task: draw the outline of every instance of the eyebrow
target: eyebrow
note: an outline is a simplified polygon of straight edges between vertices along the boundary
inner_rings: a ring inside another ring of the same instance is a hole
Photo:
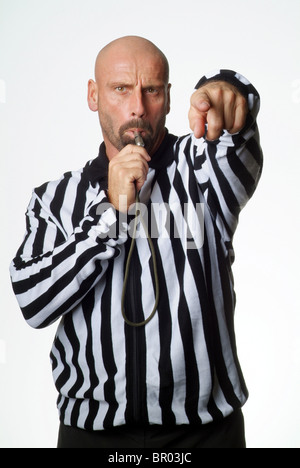
[[[108,87],[113,88],[121,86],[128,87],[134,87],[134,85],[130,82],[125,79],[126,80],[121,80],[109,82],[107,84]],[[161,81],[156,83],[154,82],[149,82],[149,84],[142,86],[142,89],[155,88],[164,88],[165,84]]]

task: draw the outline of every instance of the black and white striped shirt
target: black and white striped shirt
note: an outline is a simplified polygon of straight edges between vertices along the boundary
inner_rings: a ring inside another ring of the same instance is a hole
[[[121,298],[125,264],[131,239],[127,226],[109,203],[106,195],[108,163],[103,142],[97,159],[88,162],[82,170],[66,173],[59,180],[47,183],[34,190],[26,215],[27,232],[10,268],[14,291],[25,319],[31,327],[42,328],[60,319],[51,354],[54,381],[59,393],[58,404],[60,418],[65,424],[90,430],[98,430],[126,424],[203,424],[225,417],[244,404],[248,395],[238,360],[234,332],[235,297],[231,267],[234,258],[232,241],[240,212],[256,188],[262,170],[262,155],[256,121],[260,98],[251,84],[243,77],[230,71],[222,70],[199,81],[198,87],[209,79],[229,80],[248,97],[249,110],[246,125],[240,133],[231,135],[225,131],[218,140],[211,142],[189,135],[179,138],[167,133],[162,145],[152,159],[147,180],[140,194],[141,201],[147,209],[148,221],[157,259],[160,295],[156,315],[145,327],[131,327],[124,322],[121,312]],[[155,299],[153,264],[148,243],[141,228],[136,240],[125,301],[127,318],[139,322],[151,313]]]

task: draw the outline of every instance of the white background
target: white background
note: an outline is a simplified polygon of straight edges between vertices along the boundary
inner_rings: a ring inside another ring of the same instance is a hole
[[[172,84],[172,110],[166,124],[172,133],[183,134],[189,132],[187,116],[190,94],[199,78],[212,69],[223,67],[236,70],[247,77],[259,90],[262,102],[259,122],[265,159],[264,171],[258,190],[242,214],[235,239],[236,261],[234,268],[237,295],[236,330],[240,360],[251,396],[244,409],[248,447],[275,448],[300,448],[299,373],[300,358],[299,345],[299,169],[300,79],[299,38],[300,0],[254,0],[153,0],[146,2],[131,0],[0,0],[0,188],[1,192],[0,363],[0,447],[56,447],[58,421],[56,403],[57,394],[52,381],[49,353],[57,324],[41,331],[33,330],[25,323],[12,292],[8,271],[9,264],[21,242],[25,231],[24,215],[33,188],[49,180],[59,178],[64,171],[81,168],[88,160],[96,157],[101,139],[97,115],[89,111],[86,102],[86,87],[88,79],[93,77],[94,60],[100,48],[115,38],[130,34],[141,35],[155,42],[169,58]]]

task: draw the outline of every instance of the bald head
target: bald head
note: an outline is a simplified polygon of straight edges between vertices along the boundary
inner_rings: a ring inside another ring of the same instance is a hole
[[[106,45],[98,54],[95,65],[95,78],[97,82],[100,79],[102,71],[107,67],[108,63],[118,57],[131,56],[135,58],[140,57],[148,58],[149,57],[155,58],[164,71],[164,78],[166,86],[169,80],[169,66],[167,58],[157,46],[150,41],[142,37],[136,36],[125,36],[115,40]]]
[[[165,119],[170,110],[170,98],[169,69],[168,62],[164,54],[149,40],[136,36],[127,36],[115,40],[103,48],[97,56],[95,67],[95,80],[89,80],[88,89],[88,102],[90,109],[98,113],[108,157],[114,157],[123,147],[132,142],[133,132],[139,132],[143,137],[146,149],[149,153],[154,153],[159,146],[165,134]]]

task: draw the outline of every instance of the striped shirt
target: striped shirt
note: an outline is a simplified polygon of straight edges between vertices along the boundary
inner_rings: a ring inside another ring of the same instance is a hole
[[[126,424],[204,424],[225,417],[244,404],[248,394],[237,356],[234,328],[235,295],[231,268],[234,257],[232,242],[240,211],[253,194],[261,174],[262,158],[256,121],[260,98],[254,87],[243,77],[231,71],[221,70],[200,80],[197,88],[211,79],[231,81],[247,98],[249,109],[246,124],[242,131],[232,136],[224,130],[219,140],[196,139],[193,135],[176,137],[168,133],[150,163],[148,176],[140,195],[156,255],[160,294],[156,314],[146,326],[131,327],[122,319],[121,298],[125,265],[131,240],[130,231],[133,215],[123,218],[109,203],[106,195],[108,163],[103,142],[97,158],[88,162],[83,169],[66,173],[58,180],[47,183],[34,190],[26,215],[26,235],[10,267],[13,288],[24,317],[30,326],[37,328],[45,327],[60,319],[51,354],[54,382],[59,393],[58,404],[60,419],[64,424],[89,430],[98,430]],[[143,321],[151,312],[155,299],[153,258],[143,228],[139,226],[125,297],[125,309],[128,318],[135,322]]]

